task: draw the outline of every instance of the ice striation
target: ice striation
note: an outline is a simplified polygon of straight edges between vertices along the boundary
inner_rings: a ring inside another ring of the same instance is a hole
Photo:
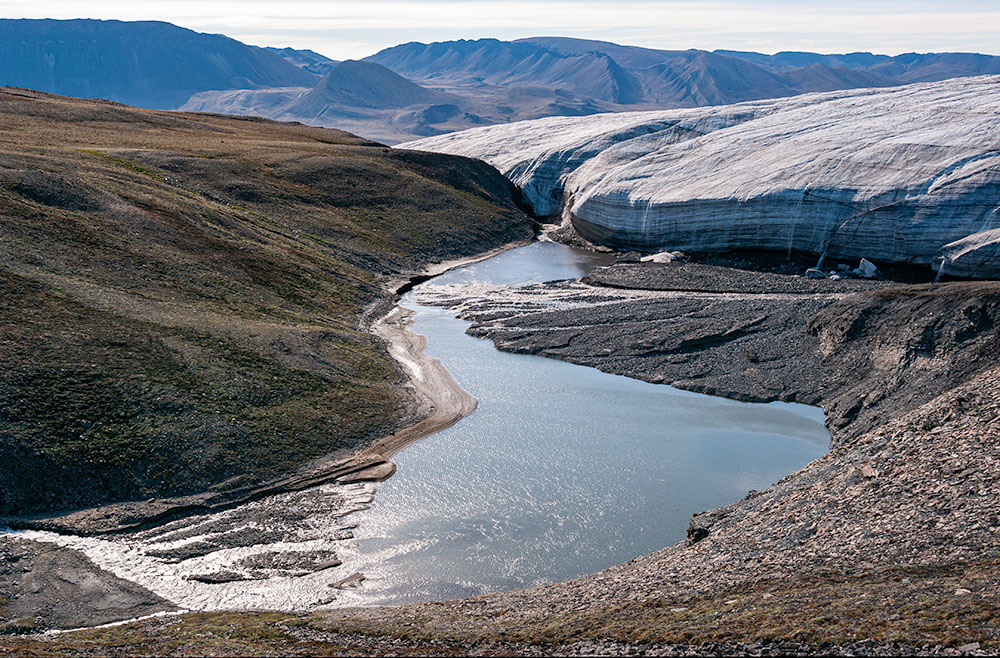
[[[1000,279],[1000,76],[983,76],[888,88],[839,91],[713,107],[549,118],[469,130],[407,143],[405,147],[481,158],[495,166],[519,186],[537,214],[551,216],[563,213],[587,240],[620,248],[645,250],[722,251],[737,249],[792,250],[820,255],[943,267],[948,274]]]

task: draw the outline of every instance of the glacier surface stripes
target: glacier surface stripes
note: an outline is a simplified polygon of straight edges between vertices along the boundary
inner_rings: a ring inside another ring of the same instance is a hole
[[[742,248],[798,251],[840,258],[860,258],[938,267],[943,261],[949,274],[1000,278],[1000,76],[982,76],[889,88],[839,91],[714,107],[548,118],[463,131],[407,143],[404,147],[469,156],[490,162],[519,186],[537,214],[551,216],[566,212],[581,235],[595,242],[627,249],[655,250],[722,251]]]

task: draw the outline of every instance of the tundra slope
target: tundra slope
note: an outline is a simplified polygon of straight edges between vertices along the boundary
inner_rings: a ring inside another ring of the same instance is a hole
[[[876,260],[938,267],[942,263],[949,274],[995,278],[1000,276],[1000,121],[1000,76],[983,76],[892,88],[832,92],[711,108],[555,118],[478,129],[407,143],[407,147],[476,157],[493,164],[520,187],[538,215],[566,215],[582,236],[598,244],[646,250],[671,249],[699,252],[757,249]]]
[[[254,488],[325,455],[350,456],[354,451],[419,419],[386,348],[365,327],[392,304],[383,283],[442,260],[473,255],[533,235],[533,223],[517,206],[517,191],[490,167],[470,160],[395,150],[340,132],[261,120],[140,110],[107,102],[72,99],[6,87],[0,91],[0,236],[5,244],[0,261],[0,361],[0,514],[25,516],[125,501],[206,493],[228,495]]]

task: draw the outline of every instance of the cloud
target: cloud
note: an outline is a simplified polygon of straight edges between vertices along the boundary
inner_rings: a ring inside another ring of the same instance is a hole
[[[337,59],[365,56],[395,43],[484,37],[511,38],[542,35],[578,36],[664,49],[715,48],[745,49],[772,52],[779,50],[808,50],[831,52],[862,50],[886,53],[952,50],[998,53],[1000,12],[992,3],[955,0],[946,5],[920,0],[902,2],[845,0],[836,4],[781,0],[742,3],[734,0],[596,2],[565,0],[546,3],[490,0],[291,0],[277,4],[271,0],[146,0],[142,1],[92,0],[84,5],[75,0],[47,0],[44,4],[22,0],[2,0],[0,10],[5,17],[99,18],[129,20],[163,20],[201,31],[222,33],[249,43],[310,48]]]

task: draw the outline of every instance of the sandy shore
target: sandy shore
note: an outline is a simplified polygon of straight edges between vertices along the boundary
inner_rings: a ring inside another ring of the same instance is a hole
[[[390,311],[372,324],[369,331],[386,342],[389,353],[398,364],[406,379],[402,385],[411,395],[416,404],[415,417],[421,419],[393,434],[377,440],[358,454],[358,458],[387,460],[408,445],[449,427],[474,411],[478,403],[475,397],[463,390],[439,360],[426,356],[427,338],[411,330],[413,312],[395,304]],[[454,259],[431,265],[419,273],[408,277],[396,277],[389,280],[385,286],[396,295],[410,286],[430,279],[458,267],[484,261],[506,251],[527,245],[528,241],[511,243],[468,258]]]
[[[391,435],[378,440],[365,450],[363,454],[376,458],[387,459],[406,446],[420,439],[447,428],[474,411],[478,401],[459,386],[439,360],[426,356],[427,338],[411,330],[413,311],[397,306],[373,326],[373,332],[387,343],[390,355],[399,363],[409,380],[403,385],[413,394],[418,406],[418,415],[424,419]]]

